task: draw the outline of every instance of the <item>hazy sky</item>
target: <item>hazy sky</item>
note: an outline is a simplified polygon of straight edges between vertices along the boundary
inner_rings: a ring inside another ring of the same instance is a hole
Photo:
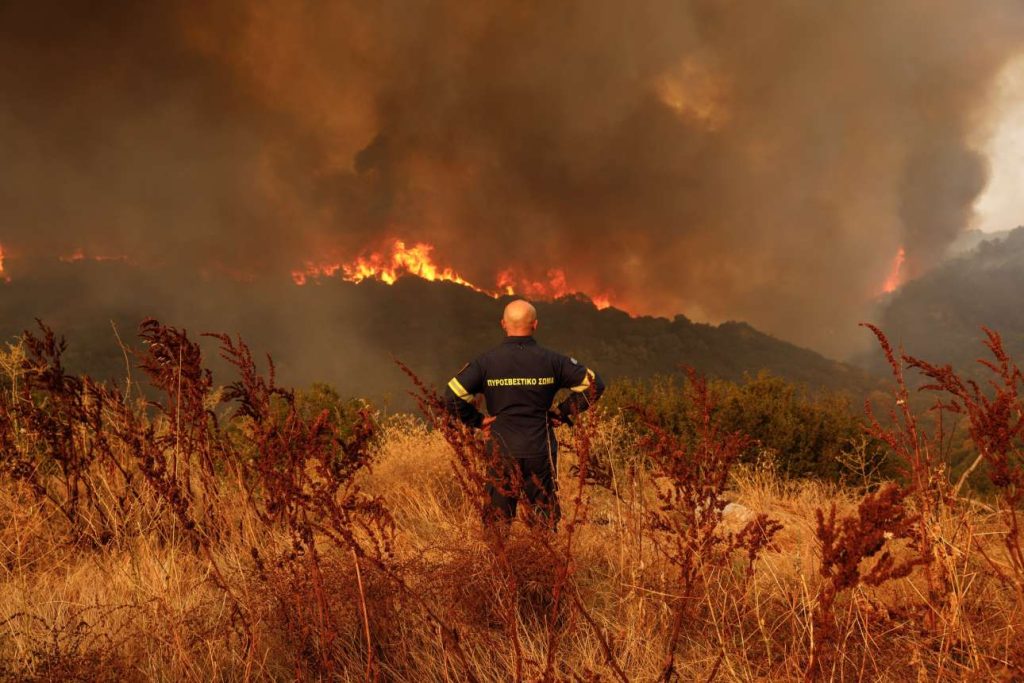
[[[1024,225],[1024,55],[1015,59],[1005,68],[996,85],[993,119],[990,138],[983,147],[990,163],[990,182],[976,204],[976,217],[973,226],[988,232],[1001,231]]]
[[[153,0],[134,3],[88,0],[10,0],[0,3],[0,232],[7,274],[72,256],[118,258],[188,279],[212,275],[291,284],[290,273],[307,262],[334,264],[398,240],[435,244],[433,257],[487,288],[511,267],[524,279],[540,281],[559,268],[571,288],[605,294],[628,311],[709,321],[742,320],[778,337],[840,357],[869,340],[856,324],[873,316],[896,255],[905,250],[904,275],[922,274],[942,259],[950,243],[971,224],[1003,230],[1019,222],[1021,105],[1019,77],[999,75],[1022,49],[1024,2],[1014,0],[791,0],[775,3],[710,0],[337,0],[333,2]],[[978,201],[992,173],[991,194]]]

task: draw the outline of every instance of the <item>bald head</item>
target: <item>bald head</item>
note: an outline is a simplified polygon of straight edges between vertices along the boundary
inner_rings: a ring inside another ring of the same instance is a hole
[[[507,335],[512,336],[531,336],[537,328],[537,313],[533,305],[522,299],[510,302],[505,308],[501,324]]]

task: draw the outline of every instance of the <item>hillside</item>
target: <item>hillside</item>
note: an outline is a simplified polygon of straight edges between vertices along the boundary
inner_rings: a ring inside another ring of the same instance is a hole
[[[929,360],[942,360],[965,372],[974,373],[979,368],[974,360],[981,355],[982,325],[994,329],[1002,335],[1007,351],[1018,358],[1024,350],[1024,309],[1020,304],[1019,293],[1024,291],[1024,227],[983,242],[963,255],[951,259],[938,268],[900,288],[882,311],[881,324],[894,342],[902,343],[908,353]],[[877,353],[865,357],[865,366],[878,369],[881,358]]]
[[[403,277],[393,287],[370,281],[357,285],[335,279],[318,281],[299,288],[291,284],[243,283],[224,278],[183,282],[158,273],[144,273],[124,263],[85,263],[63,264],[42,276],[18,278],[0,287],[0,336],[9,340],[40,318],[69,339],[68,366],[105,378],[122,377],[126,369],[111,326],[113,321],[126,343],[133,345],[135,326],[148,315],[194,332],[225,332],[240,334],[258,354],[272,353],[283,382],[300,385],[322,380],[336,386],[345,394],[367,396],[403,404],[408,383],[393,362],[399,358],[430,381],[440,381],[472,357],[501,340],[498,320],[504,303],[456,285]],[[712,377],[735,379],[763,370],[817,388],[846,389],[859,394],[875,385],[866,373],[769,336],[742,322],[729,322],[716,326],[692,322],[681,315],[673,318],[632,317],[616,309],[597,310],[587,299],[566,299],[539,304],[540,342],[574,355],[598,369],[607,379],[642,378],[675,371],[685,363]]]
[[[138,404],[111,387],[83,387],[58,372],[21,373],[13,352],[0,352],[0,521],[0,680],[21,681],[590,681],[1018,681],[1024,676],[1020,598],[1024,576],[1015,484],[1006,484],[986,505],[963,499],[946,469],[912,455],[899,463],[916,474],[904,485],[881,480],[849,458],[846,484],[786,479],[770,449],[748,466],[735,462],[740,440],[717,419],[716,400],[697,382],[678,395],[681,416],[695,428],[692,441],[605,406],[558,430],[561,522],[552,530],[524,504],[510,527],[487,525],[491,461],[480,435],[465,432],[441,409],[427,423],[407,415],[334,415],[269,400],[262,377],[245,361],[235,393],[212,388],[194,362],[179,375],[174,358],[195,358],[191,348],[160,329],[151,378],[159,388],[151,405]],[[1005,429],[1022,407],[1019,399],[979,417],[992,433]],[[1004,483],[1021,481],[1018,438]],[[920,433],[908,427],[888,434],[899,443],[916,442]]]

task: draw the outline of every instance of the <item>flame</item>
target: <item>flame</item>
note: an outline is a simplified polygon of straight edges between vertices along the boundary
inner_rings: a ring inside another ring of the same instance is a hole
[[[82,248],[76,248],[73,252],[58,257],[61,262],[70,263],[75,263],[87,260],[99,262],[120,261],[124,262],[128,261],[128,257],[123,255],[87,255]]]
[[[531,279],[518,274],[514,267],[499,272],[497,279],[497,285],[504,294],[511,295],[518,294],[532,299],[549,300],[573,295],[579,293],[578,289],[570,285],[564,269],[549,269],[546,274],[547,280],[541,280]],[[608,293],[591,293],[585,294],[599,311],[610,307],[612,303],[612,295]]]
[[[567,284],[565,272],[560,269],[552,269],[547,271],[548,281],[531,280],[521,276],[517,276],[515,270],[510,268],[500,272],[497,279],[498,285],[503,291],[510,295],[517,294],[532,298],[547,299],[554,299],[574,293]]]
[[[300,286],[306,285],[310,278],[328,277],[333,275],[341,269],[341,264],[318,264],[311,262],[306,262],[304,270],[293,270],[291,274],[293,281]]]
[[[68,254],[62,255],[57,257],[59,261],[66,263],[76,263],[87,260],[98,262],[128,262],[128,257],[123,255],[87,255],[82,248],[78,248]],[[9,283],[12,281],[10,276],[5,269],[5,257],[9,257],[9,254],[5,254],[4,246],[0,243],[0,282]]]
[[[292,271],[291,276],[296,285],[304,286],[312,279],[337,276],[349,282],[358,283],[368,280],[375,280],[391,285],[403,276],[412,275],[430,281],[439,281],[455,283],[494,298],[506,296],[520,295],[536,299],[554,299],[578,293],[569,285],[565,272],[561,269],[552,269],[546,272],[546,281],[527,278],[513,268],[502,270],[497,275],[494,288],[486,288],[465,279],[453,268],[439,266],[432,257],[434,246],[420,242],[409,248],[403,240],[396,239],[384,250],[362,255],[350,262],[306,262],[303,269]],[[607,292],[589,297],[597,308],[604,309],[612,305],[612,298]]]
[[[84,251],[80,248],[78,248],[70,254],[66,255],[59,256],[59,260],[66,263],[77,262],[81,261],[85,259]]]
[[[349,263],[323,263],[307,262],[304,269],[292,271],[292,279],[299,286],[306,284],[310,278],[330,277],[340,273],[344,280],[355,283],[370,279],[381,281],[387,284],[393,284],[404,275],[414,275],[429,281],[446,281],[462,285],[483,293],[493,295],[493,293],[477,286],[463,278],[451,268],[437,266],[430,255],[434,246],[420,242],[410,248],[401,240],[393,240],[387,253],[376,252],[361,256]]]
[[[906,258],[905,248],[901,247],[895,257],[891,268],[890,273],[883,286],[883,292],[887,294],[895,291],[902,283],[902,267]]]

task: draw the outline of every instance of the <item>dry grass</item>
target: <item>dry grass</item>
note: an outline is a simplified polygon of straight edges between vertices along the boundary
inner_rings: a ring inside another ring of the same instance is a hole
[[[853,490],[814,481],[784,481],[768,460],[752,467],[730,461],[728,435],[706,435],[698,445],[655,443],[620,415],[589,415],[580,427],[559,433],[565,448],[558,466],[564,524],[553,536],[518,523],[499,541],[483,527],[476,490],[453,452],[459,429],[399,415],[375,424],[373,439],[354,445],[314,419],[301,424],[285,403],[234,417],[203,412],[221,397],[212,386],[190,398],[170,373],[171,400],[148,412],[121,396],[120,407],[103,402],[102,427],[88,410],[92,388],[63,387],[62,417],[72,428],[57,445],[95,454],[69,474],[44,459],[35,435],[10,422],[28,414],[9,409],[0,497],[0,676],[20,680],[391,680],[402,681],[515,680],[1014,680],[1024,675],[1020,594],[1007,511],[953,496],[934,509],[912,489]],[[4,389],[16,403],[27,366],[21,348],[0,357],[9,379]],[[118,437],[113,420],[125,420],[124,405],[136,413],[134,428],[154,430],[145,444]],[[699,485],[711,466],[722,485],[710,490]],[[680,466],[686,457],[703,464],[699,476]],[[927,515],[927,543],[914,531]],[[10,464],[36,463],[33,471],[10,470]],[[763,535],[767,519],[782,527]],[[253,374],[250,395],[262,386]]]

